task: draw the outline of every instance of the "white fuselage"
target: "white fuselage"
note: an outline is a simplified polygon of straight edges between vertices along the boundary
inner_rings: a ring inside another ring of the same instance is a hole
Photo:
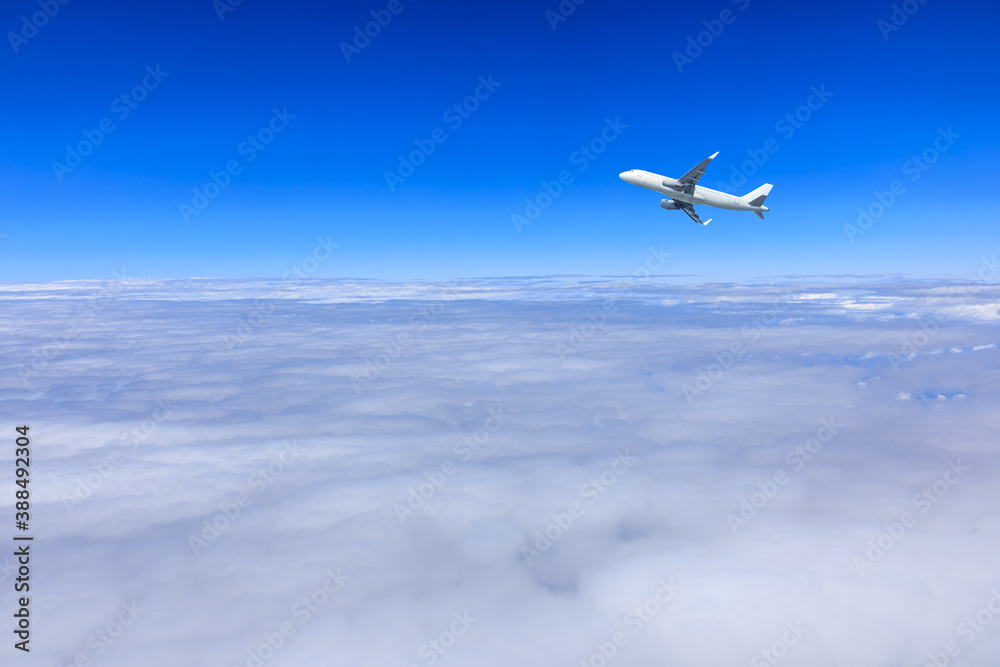
[[[632,184],[658,192],[677,201],[688,203],[694,205],[708,205],[716,208],[747,211],[768,211],[767,207],[761,206],[753,206],[746,202],[740,197],[697,185],[694,188],[694,192],[689,194],[672,188],[675,183],[675,179],[642,170],[630,170],[619,175],[621,179]]]

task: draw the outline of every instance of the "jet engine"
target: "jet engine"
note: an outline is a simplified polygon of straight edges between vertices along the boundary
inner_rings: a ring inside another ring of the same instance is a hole
[[[667,210],[678,210],[679,207],[675,201],[668,199],[663,199],[660,204],[660,207]]]

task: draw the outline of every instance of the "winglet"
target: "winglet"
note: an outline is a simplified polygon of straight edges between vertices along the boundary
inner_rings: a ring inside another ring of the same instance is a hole
[[[702,224],[704,225],[708,225],[713,219],[708,219],[708,220],[703,222]]]
[[[709,157],[709,159],[714,159],[719,153],[718,151]]]

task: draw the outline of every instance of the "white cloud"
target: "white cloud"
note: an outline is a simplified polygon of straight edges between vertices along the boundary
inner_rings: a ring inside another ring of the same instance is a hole
[[[921,321],[968,296],[932,284],[688,286],[642,281],[624,301],[622,280],[542,279],[396,285],[371,281],[135,281],[85,316],[78,307],[104,286],[90,283],[0,286],[5,315],[14,333],[5,339],[0,397],[9,422],[28,421],[35,444],[33,505],[38,544],[32,661],[68,665],[81,653],[101,665],[244,665],[269,639],[280,646],[264,665],[429,665],[529,665],[579,664],[622,631],[612,666],[744,664],[782,638],[789,622],[808,628],[783,660],[790,664],[921,664],[950,640],[960,641],[964,666],[994,664],[1000,619],[966,645],[955,627],[986,604],[996,586],[998,466],[993,410],[999,399],[991,355],[931,355],[930,350],[991,346],[996,326],[976,316],[950,318],[920,342]],[[924,511],[920,493],[935,486],[955,460],[971,467]],[[109,645],[101,639],[133,601],[137,618]],[[678,591],[651,611],[636,612],[661,592],[664,580]],[[368,361],[378,370],[359,391],[352,383]],[[898,541],[893,535],[905,512],[916,518]],[[919,315],[881,320],[887,308]],[[591,315],[610,301],[615,306],[602,321]],[[711,382],[687,400],[702,373]],[[557,349],[575,333],[569,353]],[[985,287],[975,297],[997,300]],[[0,496],[10,516],[11,493]],[[414,512],[400,521],[399,504]],[[524,546],[539,552],[528,564]]]

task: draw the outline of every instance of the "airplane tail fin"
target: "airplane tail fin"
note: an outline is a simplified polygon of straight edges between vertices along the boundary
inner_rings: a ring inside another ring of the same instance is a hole
[[[762,206],[773,186],[772,184],[764,184],[764,185],[743,196],[742,198],[749,206],[760,207],[764,210],[768,210]],[[764,219],[764,217],[761,210],[754,210],[755,214],[762,219]]]

